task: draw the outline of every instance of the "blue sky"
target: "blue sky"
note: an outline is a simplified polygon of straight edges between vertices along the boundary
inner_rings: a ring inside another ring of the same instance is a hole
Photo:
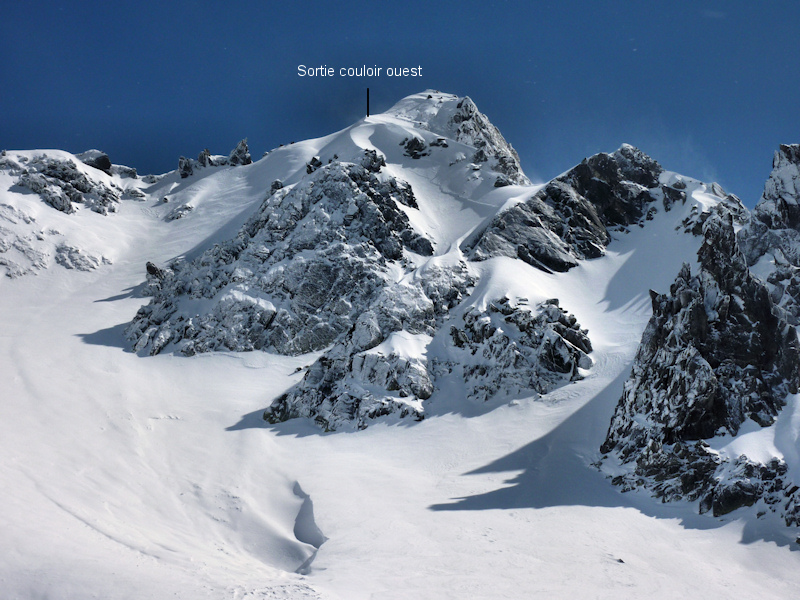
[[[152,3],[6,2],[0,27],[0,115],[0,146],[11,149],[60,148],[75,152],[96,147],[109,153],[113,162],[134,166],[142,173],[175,169],[179,155],[195,156],[206,146],[214,153],[226,153],[245,136],[255,156],[282,143],[330,134],[363,116],[366,87],[370,87],[373,113],[386,109],[402,96],[429,88],[471,96],[519,152],[524,170],[535,179],[550,179],[592,153],[615,150],[624,141],[638,146],[669,169],[700,178],[716,180],[752,207],[759,197],[778,143],[800,142],[800,78],[797,55],[800,2],[610,1],[508,2],[207,2]],[[423,77],[365,79],[297,77],[297,66],[423,66]]]

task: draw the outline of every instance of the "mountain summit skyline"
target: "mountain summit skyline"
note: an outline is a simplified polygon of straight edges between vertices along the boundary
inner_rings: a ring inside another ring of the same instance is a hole
[[[0,433],[4,480],[0,580],[10,597],[72,598],[92,591],[110,598],[156,597],[303,598],[569,596],[728,597],[732,586],[745,597],[785,598],[797,585],[800,345],[798,341],[800,244],[800,145],[779,145],[760,203],[752,211],[719,184],[677,172],[630,143],[589,156],[546,183],[532,183],[514,147],[471,98],[427,89],[331,134],[276,147],[259,158],[243,138],[226,154],[176,155],[171,172],[144,176],[101,151],[6,150],[0,158],[0,376],[6,384]]]

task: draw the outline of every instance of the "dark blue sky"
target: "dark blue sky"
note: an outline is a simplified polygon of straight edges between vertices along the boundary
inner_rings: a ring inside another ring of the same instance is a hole
[[[76,152],[95,147],[108,152],[114,162],[136,167],[142,173],[173,170],[180,155],[195,156],[206,146],[214,153],[227,153],[241,137],[248,137],[254,156],[286,142],[329,134],[363,116],[365,88],[370,86],[373,113],[387,108],[402,96],[428,88],[471,96],[520,153],[524,170],[535,179],[549,179],[597,151],[612,151],[625,141],[641,147],[667,168],[704,179],[714,179],[752,206],[759,197],[778,143],[800,142],[800,79],[797,46],[800,10],[799,2],[704,1],[416,2],[194,2],[151,3],[6,2],[0,22],[0,146],[11,149],[58,148]],[[423,77],[395,79],[298,78],[297,65],[359,66],[364,65],[423,67]]]

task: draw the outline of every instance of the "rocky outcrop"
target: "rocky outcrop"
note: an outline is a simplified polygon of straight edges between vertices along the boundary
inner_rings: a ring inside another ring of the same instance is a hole
[[[627,488],[644,486],[666,500],[680,499],[701,500],[701,509],[720,514],[781,493],[795,503],[791,483],[782,478],[787,468],[777,460],[765,467],[743,456],[733,463],[711,450],[707,440],[720,435],[735,436],[748,418],[763,427],[772,424],[785,402],[786,394],[797,393],[800,382],[800,347],[795,329],[787,321],[781,311],[776,309],[764,284],[751,275],[736,242],[731,213],[719,209],[703,225],[704,241],[698,253],[699,271],[695,276],[685,264],[667,295],[651,292],[654,309],[601,451],[611,455],[627,473],[616,477],[614,482]]]
[[[784,310],[793,324],[800,324],[800,145],[781,145],[774,155],[772,172],[766,184],[760,201],[755,208],[750,222],[739,232],[739,242],[750,266],[756,266],[764,257],[766,264],[757,268],[758,272],[767,282],[773,301]]]
[[[430,154],[429,148],[421,138],[415,137],[410,137],[404,144],[404,156],[406,156],[415,159],[419,159]]]
[[[676,202],[685,203],[686,195],[679,180],[664,185],[658,181],[663,169],[658,163],[633,146],[625,145],[613,154],[596,154],[549,183],[527,201],[518,204],[498,215],[480,235],[464,246],[474,260],[483,260],[496,256],[520,258],[531,265],[546,271],[566,271],[578,264],[578,260],[600,257],[610,241],[610,231],[623,230],[632,225],[642,225],[660,209],[669,211]]]
[[[479,401],[487,401],[500,395],[511,397],[524,393],[545,394],[567,381],[582,379],[582,371],[592,367],[592,360],[588,355],[593,349],[586,330],[581,329],[575,317],[560,308],[558,299],[551,299],[532,310],[524,302],[514,305],[505,297],[489,304],[485,312],[472,308],[466,310],[457,326],[451,323],[449,332],[452,345],[447,360],[438,365],[438,372],[452,374],[463,380],[466,385],[468,398]]]
[[[116,211],[122,190],[113,183],[109,184],[89,177],[78,169],[74,161],[43,155],[28,158],[24,156],[15,159],[8,156],[0,161],[0,167],[17,177],[16,184],[40,196],[45,203],[62,212],[69,214],[77,211],[77,205],[82,205],[97,213],[104,214]]]
[[[504,180],[510,183],[523,185],[531,183],[521,170],[518,154],[486,116],[480,112],[474,102],[468,96],[458,101],[455,110],[448,120],[447,124],[448,132],[457,141],[476,148],[476,153],[472,160],[476,162],[492,162],[492,168],[503,176]]]
[[[228,164],[232,166],[239,166],[251,164],[253,162],[249,150],[246,138],[237,143],[236,147],[231,151],[228,157]]]
[[[433,250],[431,242],[412,229],[407,216],[398,205],[416,206],[410,186],[391,177],[378,178],[361,164],[335,162],[324,166],[295,186],[274,189],[234,239],[215,246],[191,263],[172,265],[150,305],[142,308],[127,331],[137,350],[156,354],[172,341],[186,354],[218,349],[241,350],[265,349],[284,354],[301,354],[327,347],[348,330],[388,283],[387,261],[400,261],[406,251],[429,256]],[[198,314],[193,310],[194,299],[212,299],[207,310]]]
[[[179,159],[178,171],[181,178],[187,178],[193,174],[193,162],[191,159],[181,156]],[[201,153],[201,158],[205,159],[205,155]]]
[[[273,402],[263,415],[268,422],[276,422],[299,417],[312,419],[326,431],[346,427],[365,428],[371,419],[388,415],[424,419],[426,401],[433,398],[442,381],[454,379],[465,386],[466,400],[482,403],[501,397],[507,398],[522,394],[544,394],[565,383],[583,377],[581,370],[591,368],[591,344],[585,330],[553,300],[533,309],[523,305],[512,306],[507,297],[491,303],[485,313],[471,308],[459,318],[450,314],[475,283],[464,264],[454,269],[428,270],[420,288],[398,285],[387,287],[370,308],[361,315],[351,331],[313,364],[299,384]],[[436,356],[428,356],[432,344],[437,346]]]
[[[76,155],[76,157],[88,166],[92,167],[104,172],[109,175],[112,175],[112,164],[108,155],[98,150],[89,150],[80,154]]]
[[[193,175],[196,169],[208,167],[231,166],[241,166],[251,164],[252,160],[247,143],[246,138],[239,142],[227,157],[212,155],[208,149],[204,149],[195,160],[181,156],[179,159],[178,171],[181,178],[187,178]]]
[[[301,382],[287,393],[274,401],[264,414],[266,421],[275,422],[297,417],[312,418],[325,430],[347,427],[365,428],[371,419],[391,414],[422,419],[424,415],[423,402],[435,392],[432,365],[426,356],[428,344],[450,310],[458,304],[475,282],[465,264],[452,268],[426,269],[419,285],[395,284],[384,287],[365,310],[359,315],[350,331],[311,366]]]

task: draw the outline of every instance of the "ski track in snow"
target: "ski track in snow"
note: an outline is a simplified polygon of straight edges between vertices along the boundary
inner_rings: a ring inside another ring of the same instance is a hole
[[[120,214],[85,222],[115,263],[88,274],[51,269],[35,277],[0,282],[0,377],[2,381],[0,532],[0,595],[9,598],[221,598],[406,598],[637,597],[668,598],[793,597],[800,584],[800,553],[789,551],[776,523],[756,521],[747,509],[721,520],[697,515],[696,505],[659,505],[642,492],[621,493],[593,466],[650,311],[647,289],[666,290],[684,259],[692,261],[697,248],[674,228],[690,207],[678,207],[613,242],[604,258],[584,262],[566,274],[549,275],[507,258],[480,264],[483,299],[507,294],[536,302],[556,296],[590,333],[594,364],[585,380],[564,386],[539,399],[521,398],[501,404],[457,408],[455,400],[430,405],[430,417],[419,423],[380,420],[362,432],[325,434],[302,420],[267,427],[258,416],[271,400],[298,381],[314,357],[218,353],[187,358],[176,356],[139,357],[128,351],[121,329],[146,299],[136,297],[146,262],[195,255],[214,241],[231,237],[277,177],[295,183],[309,158],[376,146],[387,154],[387,171],[410,182],[418,198],[429,203],[419,220],[438,243],[437,255],[458,253],[458,243],[504,204],[521,195],[520,187],[499,188],[488,202],[457,193],[431,175],[443,166],[432,159],[406,160],[395,137],[423,133],[398,117],[374,116],[332,136],[280,148],[256,164],[210,173],[196,186],[171,175],[153,186],[171,198],[162,206],[159,192],[144,204],[123,203]],[[775,445],[785,453],[797,452],[798,410],[795,400],[775,431]],[[184,201],[196,206],[188,217],[165,224],[164,215]],[[454,141],[444,161],[459,151]]]

